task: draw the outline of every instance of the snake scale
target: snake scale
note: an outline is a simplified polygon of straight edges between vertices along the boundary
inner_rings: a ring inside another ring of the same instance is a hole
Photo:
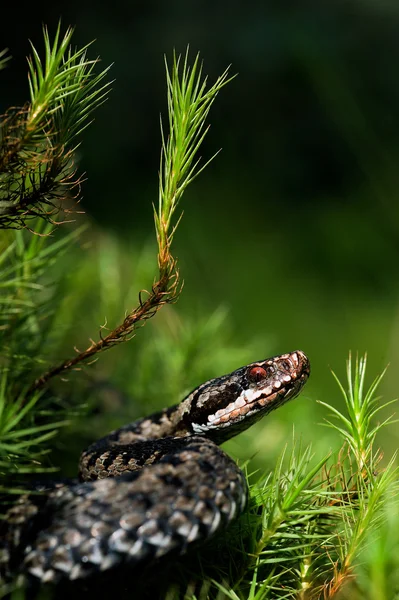
[[[182,554],[195,544],[206,540],[224,528],[244,510],[247,499],[247,485],[243,474],[234,462],[218,446],[300,392],[310,373],[309,361],[301,350],[246,365],[227,375],[213,379],[199,386],[179,404],[125,426],[92,444],[81,456],[79,481],[47,484],[41,488],[42,494],[26,494],[8,511],[0,546],[0,567],[9,574],[22,574],[29,579],[44,582],[75,580],[116,568],[128,566],[130,572],[139,572],[144,566],[168,556]]]

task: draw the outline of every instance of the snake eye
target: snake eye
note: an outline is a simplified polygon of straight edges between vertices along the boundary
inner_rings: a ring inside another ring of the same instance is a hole
[[[259,367],[253,367],[248,371],[247,375],[248,379],[252,382],[257,383],[261,381],[267,377],[267,372],[264,368],[257,366]]]

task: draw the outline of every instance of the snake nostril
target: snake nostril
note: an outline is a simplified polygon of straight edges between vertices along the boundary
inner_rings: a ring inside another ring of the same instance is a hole
[[[310,363],[308,358],[305,353],[300,350],[299,349],[296,353],[299,359],[301,370],[309,374],[310,372]]]
[[[288,360],[281,360],[279,364],[280,367],[284,370],[290,372],[292,369],[292,363]]]

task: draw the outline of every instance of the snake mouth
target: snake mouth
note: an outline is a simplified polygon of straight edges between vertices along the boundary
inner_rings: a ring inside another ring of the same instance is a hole
[[[193,431],[204,433],[236,426],[241,423],[240,429],[245,428],[266,414],[298,395],[310,375],[310,365],[307,356],[300,350],[264,361],[253,363],[247,367],[240,380],[240,393],[236,395],[234,400],[230,399],[228,403],[222,403],[217,410],[209,411],[200,422],[193,424]]]
[[[265,412],[270,412],[290,399],[298,395],[308,376],[303,376],[292,385],[286,386],[282,386],[276,392],[269,388],[264,392],[252,396],[245,393],[234,402],[224,409],[221,409],[214,414],[208,416],[208,421],[212,427],[221,426],[226,426],[240,421],[250,413],[262,411],[262,417]],[[270,409],[265,411],[261,409]]]

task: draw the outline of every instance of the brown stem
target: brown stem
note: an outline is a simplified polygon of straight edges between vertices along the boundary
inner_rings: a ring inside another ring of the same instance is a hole
[[[169,265],[165,268],[159,268],[162,274],[160,278],[153,286],[148,298],[143,302],[141,298],[142,291],[139,296],[139,306],[134,309],[124,320],[121,324],[104,337],[100,334],[100,340],[91,344],[87,349],[79,353],[73,358],[65,360],[41,375],[30,387],[27,393],[27,396],[44,387],[51,378],[71,369],[93,357],[98,353],[128,339],[133,333],[136,328],[138,323],[142,322],[142,324],[156,313],[164,304],[173,302],[177,299],[179,292],[179,284],[178,271],[174,259],[169,255]]]

